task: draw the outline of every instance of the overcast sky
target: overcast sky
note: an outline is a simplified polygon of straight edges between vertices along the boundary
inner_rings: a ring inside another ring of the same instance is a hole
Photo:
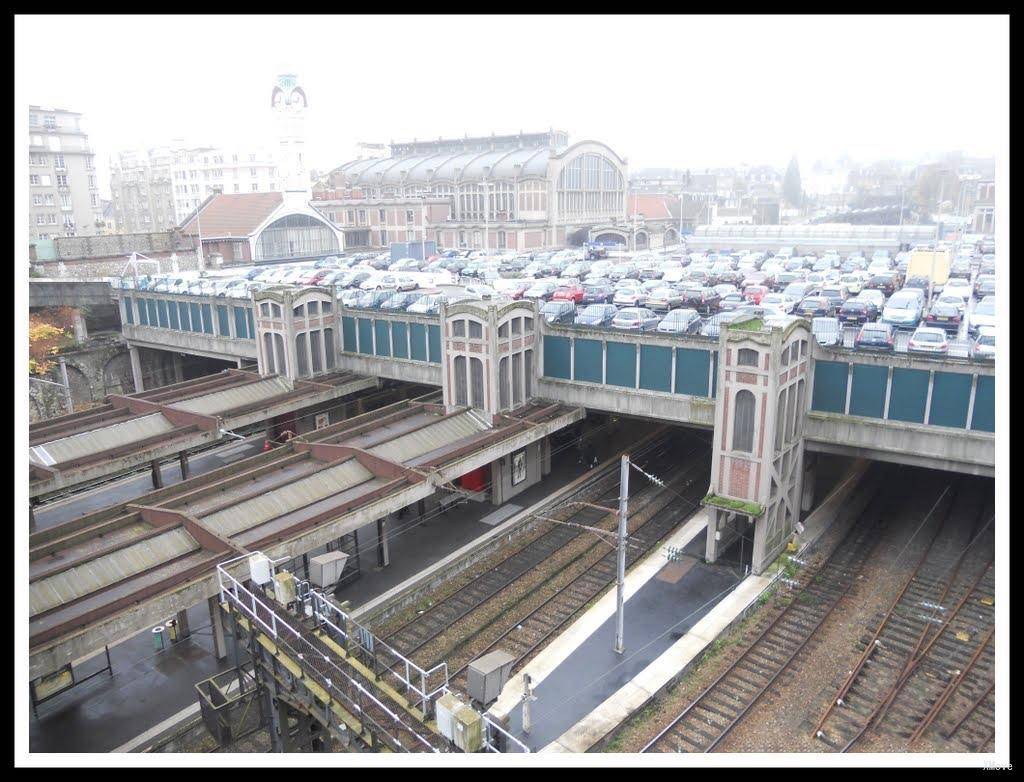
[[[859,161],[890,157],[917,160],[940,151],[962,149],[973,155],[994,155],[1008,142],[1008,20],[1000,17],[148,17],[17,17],[16,22],[16,97],[20,127],[25,128],[29,103],[83,112],[106,195],[109,154],[125,147],[159,145],[179,136],[198,143],[271,140],[267,126],[271,89],[276,73],[296,72],[310,99],[307,160],[312,168],[327,169],[354,157],[355,143],[561,129],[574,141],[590,138],[606,142],[635,169],[650,166],[691,167],[766,163],[782,167],[796,153],[804,171],[817,159],[833,159],[844,153]]]

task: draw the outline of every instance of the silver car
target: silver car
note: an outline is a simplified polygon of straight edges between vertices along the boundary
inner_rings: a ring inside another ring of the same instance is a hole
[[[656,329],[660,320],[659,316],[651,310],[637,307],[628,307],[620,310],[610,323],[613,328],[638,331],[648,331]]]

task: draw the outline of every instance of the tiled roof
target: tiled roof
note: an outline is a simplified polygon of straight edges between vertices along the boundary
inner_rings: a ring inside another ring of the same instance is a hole
[[[196,235],[201,231],[203,238],[248,237],[284,202],[281,192],[268,192],[270,193],[217,194],[212,197],[199,209],[198,224],[194,213],[186,220],[181,229],[182,233]]]
[[[648,220],[667,219],[673,216],[668,203],[670,197],[660,194],[639,194],[630,194],[628,202],[628,217],[638,213]]]

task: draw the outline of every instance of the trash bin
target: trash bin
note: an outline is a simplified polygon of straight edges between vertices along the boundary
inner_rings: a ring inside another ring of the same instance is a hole
[[[172,619],[168,621],[166,626],[170,643],[175,643],[179,640],[179,636],[176,619]]]
[[[164,636],[164,626],[159,626],[152,629],[153,644],[156,651],[160,651],[164,649],[165,645]]]

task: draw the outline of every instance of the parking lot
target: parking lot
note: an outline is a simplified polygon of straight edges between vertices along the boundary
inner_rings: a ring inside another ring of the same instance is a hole
[[[345,253],[309,262],[233,268],[159,276],[111,280],[118,287],[243,299],[270,286],[333,286],[342,306],[436,315],[442,303],[468,298],[501,300],[533,299],[546,322],[613,330],[648,331],[717,337],[722,326],[743,314],[753,314],[770,323],[783,323],[797,315],[810,321],[819,343],[847,349],[932,354],[975,360],[994,360],[994,333],[978,327],[994,325],[995,245],[987,241],[974,243],[940,242],[895,253],[880,249],[869,256],[831,251],[807,254],[793,248],[756,252],[688,252],[685,245],[636,252],[589,246],[528,252],[467,250],[445,250],[424,259],[392,257],[388,252]],[[977,312],[983,302],[984,318]]]

